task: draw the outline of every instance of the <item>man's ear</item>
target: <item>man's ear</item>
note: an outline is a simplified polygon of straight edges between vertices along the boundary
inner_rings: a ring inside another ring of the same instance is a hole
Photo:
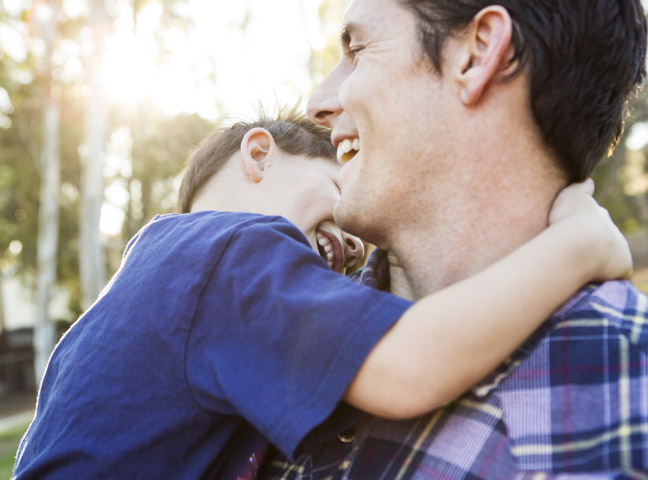
[[[277,148],[271,133],[267,130],[263,128],[258,127],[252,129],[247,132],[241,142],[240,151],[241,159],[243,168],[248,177],[255,183],[259,182],[263,179],[264,173],[269,165],[269,154]]]
[[[483,9],[473,18],[463,42],[455,77],[459,84],[461,101],[466,105],[473,105],[479,102],[486,87],[492,80],[497,79],[497,74],[507,67],[510,56],[509,48],[511,44],[512,32],[512,21],[508,12],[505,8],[497,5],[492,5]]]

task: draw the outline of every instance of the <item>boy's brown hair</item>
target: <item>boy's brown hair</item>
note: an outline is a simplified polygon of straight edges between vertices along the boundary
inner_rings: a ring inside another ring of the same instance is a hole
[[[177,210],[181,213],[188,213],[201,190],[207,182],[226,162],[240,148],[241,142],[248,131],[256,127],[264,128],[271,133],[277,146],[284,152],[291,155],[301,155],[311,158],[336,158],[336,152],[330,141],[330,130],[315,124],[295,107],[290,109],[282,108],[274,118],[268,117],[262,109],[255,121],[240,121],[228,127],[218,128],[203,139],[188,159],[178,195]]]

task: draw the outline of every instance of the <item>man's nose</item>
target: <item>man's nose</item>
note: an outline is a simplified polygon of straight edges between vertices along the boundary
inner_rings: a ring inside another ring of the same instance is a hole
[[[365,251],[364,245],[361,239],[348,233],[342,232],[342,236],[345,256],[345,268],[350,268],[356,266],[362,259],[364,257]]]
[[[343,76],[342,68],[338,65],[325,79],[310,97],[307,106],[307,114],[313,122],[328,128],[332,128],[332,121],[343,111],[338,98],[339,87]]]

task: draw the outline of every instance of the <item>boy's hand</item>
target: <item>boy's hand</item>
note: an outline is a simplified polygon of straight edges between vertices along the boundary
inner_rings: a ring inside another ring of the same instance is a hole
[[[563,227],[569,226],[569,235],[582,244],[587,255],[591,255],[593,270],[591,281],[602,281],[620,278],[629,279],[632,273],[632,259],[628,243],[624,236],[612,221],[607,211],[596,202],[592,196],[594,191],[594,182],[589,179],[584,182],[571,185],[562,190],[556,198],[549,215],[549,222],[551,226],[559,224]]]

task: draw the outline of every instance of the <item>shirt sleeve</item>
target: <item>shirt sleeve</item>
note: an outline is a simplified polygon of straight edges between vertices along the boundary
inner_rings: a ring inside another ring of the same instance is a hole
[[[247,420],[288,456],[292,455],[303,438],[332,413],[365,358],[376,343],[411,304],[403,299],[359,285],[332,270],[310,247],[302,233],[286,221],[279,219],[269,223],[254,222],[235,233],[218,263],[204,292],[193,325],[187,352],[187,376],[197,401],[206,411],[239,415]]]

